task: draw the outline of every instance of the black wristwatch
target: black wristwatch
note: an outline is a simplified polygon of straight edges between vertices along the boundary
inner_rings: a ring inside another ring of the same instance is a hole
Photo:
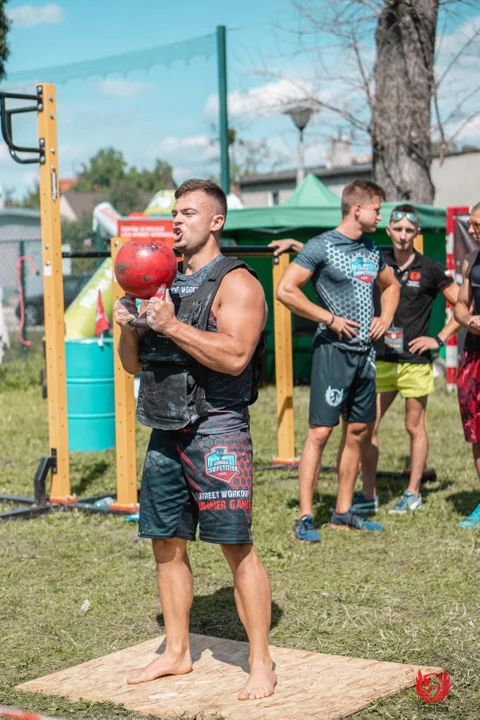
[[[445,345],[445,342],[438,336],[440,335],[436,335],[434,338],[434,340],[438,343],[438,347],[440,348]]]

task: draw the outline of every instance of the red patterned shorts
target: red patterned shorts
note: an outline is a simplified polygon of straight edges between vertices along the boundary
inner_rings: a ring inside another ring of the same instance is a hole
[[[465,351],[461,357],[460,365],[457,378],[458,397],[461,417],[465,438],[467,442],[476,443],[480,441],[480,352],[471,352]]]

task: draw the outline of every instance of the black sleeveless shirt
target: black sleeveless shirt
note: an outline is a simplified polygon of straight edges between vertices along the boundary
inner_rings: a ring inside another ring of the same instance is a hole
[[[205,397],[208,413],[206,417],[200,419],[195,425],[195,431],[199,433],[214,434],[245,426],[249,421],[249,413],[248,408],[251,398],[253,378],[253,370],[251,362],[238,377],[214,371],[204,366],[202,374],[205,392]],[[179,271],[170,291],[173,303],[177,308],[179,299],[192,295],[197,292],[204,282],[206,282],[213,268],[223,256],[219,255],[207,265],[195,273],[187,275]],[[216,316],[211,311],[207,326],[207,331],[217,332]],[[142,355],[142,343],[139,354]],[[146,330],[147,334],[154,331]]]
[[[475,315],[480,315],[480,250],[479,250],[471,266],[469,274],[469,280],[472,293],[473,305]],[[476,335],[470,332],[467,332],[464,349],[470,352],[480,352],[480,335]]]

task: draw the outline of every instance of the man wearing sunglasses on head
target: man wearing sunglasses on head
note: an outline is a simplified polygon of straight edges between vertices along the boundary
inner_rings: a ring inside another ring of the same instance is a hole
[[[360,512],[376,512],[379,503],[376,494],[376,474],[379,454],[377,430],[382,418],[398,394],[405,398],[405,425],[410,437],[410,450],[411,464],[409,484],[401,499],[390,509],[389,513],[405,513],[419,509],[422,505],[420,486],[428,454],[428,438],[425,425],[425,414],[428,396],[434,389],[431,351],[437,351],[461,327],[453,317],[434,338],[427,335],[434,301],[438,293],[442,294],[450,304],[456,305],[459,289],[442,264],[414,250],[414,241],[420,231],[416,208],[409,204],[401,204],[392,211],[387,231],[392,243],[392,251],[385,254],[385,259],[400,284],[400,300],[392,325],[377,345],[377,420],[363,447],[361,456],[363,485],[362,492],[354,494],[354,507]]]
[[[477,474],[480,478],[480,250],[475,250],[466,257],[462,270],[463,281],[455,311],[455,318],[468,329],[457,379],[458,395],[463,427],[466,441],[472,443],[473,456]],[[480,203],[477,203],[471,210],[468,226],[468,231],[473,240],[480,246]],[[461,527],[470,528],[480,527],[480,503],[470,516],[459,523]]]

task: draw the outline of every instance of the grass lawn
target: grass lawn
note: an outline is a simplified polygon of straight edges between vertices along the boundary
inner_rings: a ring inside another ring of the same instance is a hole
[[[381,509],[376,518],[387,526],[384,534],[340,533],[325,528],[335,496],[335,475],[321,474],[315,513],[324,540],[318,546],[299,545],[290,536],[297,509],[296,471],[257,471],[254,517],[255,544],[270,576],[273,593],[272,643],[301,649],[389,661],[443,666],[451,673],[452,689],[446,701],[435,706],[422,703],[413,689],[371,706],[354,717],[361,719],[403,720],[434,719],[475,720],[480,717],[479,560],[480,532],[458,528],[456,524],[480,502],[480,487],[474,473],[469,447],[464,442],[455,398],[439,386],[429,403],[430,464],[436,468],[438,481],[423,487],[425,506],[420,512],[404,517],[388,516],[386,508],[400,496],[404,481],[380,479]],[[162,618],[155,588],[154,567],[149,543],[137,538],[136,527],[122,518],[64,512],[29,520],[0,523],[1,608],[0,704],[63,717],[103,719],[140,717],[116,705],[69,701],[14,691],[16,684],[140,643],[162,632]],[[40,356],[29,362],[16,361],[0,368],[0,493],[30,494],[39,458],[47,453],[47,411],[38,382]],[[236,616],[230,574],[218,548],[198,542],[190,546],[195,579],[195,595],[190,626],[193,632],[244,640],[246,635]],[[107,491],[115,488],[114,452],[71,455],[71,490],[80,495]],[[266,388],[251,411],[256,468],[268,464],[276,448],[275,388]],[[381,469],[402,470],[408,450],[400,400],[395,402],[380,431]],[[297,452],[301,450],[307,423],[308,388],[295,388]],[[148,436],[147,428],[137,427],[139,475]],[[327,447],[324,464],[333,464],[339,439],[336,432]],[[87,613],[81,609],[86,600],[91,604]]]

